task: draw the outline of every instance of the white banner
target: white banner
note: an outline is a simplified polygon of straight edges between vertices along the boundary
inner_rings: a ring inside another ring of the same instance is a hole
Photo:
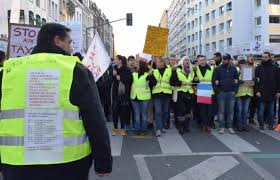
[[[40,27],[31,26],[22,24],[12,24],[10,25],[9,34],[9,57],[11,58],[24,56],[29,55],[32,51],[34,47],[37,43],[37,38]]]
[[[0,39],[0,51],[2,51],[6,53],[7,53],[8,42],[6,40]]]
[[[95,80],[96,81],[103,75],[108,68],[110,64],[111,61],[110,58],[98,33],[96,33],[94,38],[83,61],[83,63],[92,73]]]
[[[83,48],[82,31],[82,26],[80,22],[74,21],[71,21],[67,22],[60,22],[60,24],[61,24],[68,27],[70,30],[71,28],[71,35],[73,42],[73,53],[77,53],[76,52],[83,54]]]

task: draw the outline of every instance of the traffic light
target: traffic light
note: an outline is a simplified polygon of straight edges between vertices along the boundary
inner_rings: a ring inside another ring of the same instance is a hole
[[[132,13],[127,13],[126,16],[126,22],[127,26],[132,26],[133,24],[133,18]]]

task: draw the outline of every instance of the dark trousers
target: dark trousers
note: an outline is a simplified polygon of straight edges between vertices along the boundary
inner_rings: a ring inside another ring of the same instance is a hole
[[[93,161],[91,156],[87,156],[89,157],[84,158],[81,160],[69,163],[53,165],[45,165],[25,166],[21,166],[3,165],[2,170],[3,176],[3,180],[88,180],[89,171]]]
[[[278,124],[280,124],[280,97],[278,100]]]
[[[191,116],[192,107],[193,101],[193,95],[189,93],[182,92],[178,92],[178,96],[177,101],[174,106],[174,113],[176,114],[178,121],[179,122],[181,126],[183,126],[187,129],[189,129],[189,123]]]
[[[256,98],[255,96],[251,98],[250,107],[249,106],[250,112],[250,117],[248,118],[253,119],[254,119],[255,114],[258,106],[258,101],[257,96]]]
[[[201,123],[201,125],[205,127],[205,126],[209,127],[211,124],[212,109],[212,105],[204,104],[200,104],[199,102],[198,107],[199,113],[198,118],[199,116],[199,120]]]
[[[129,124],[130,120],[130,106],[128,105],[116,105],[113,112],[113,118],[114,128],[118,129],[118,125],[119,119],[121,124],[121,129],[124,129],[125,125]]]

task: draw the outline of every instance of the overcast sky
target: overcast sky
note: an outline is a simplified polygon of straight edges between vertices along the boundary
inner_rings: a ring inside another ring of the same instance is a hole
[[[97,6],[102,10],[110,21],[126,17],[126,13],[133,13],[133,27],[126,26],[126,21],[122,21],[118,22],[112,24],[114,29],[116,53],[127,56],[134,55],[143,51],[144,43],[146,34],[147,26],[150,25],[158,26],[162,15],[165,9],[168,9],[169,5],[171,4],[172,0],[93,0],[91,1],[96,2]]]

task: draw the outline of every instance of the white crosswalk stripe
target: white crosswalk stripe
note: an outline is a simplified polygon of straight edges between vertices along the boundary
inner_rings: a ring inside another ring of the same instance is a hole
[[[226,133],[224,134],[220,134],[216,131],[212,131],[212,135],[213,135],[226,146],[234,152],[259,152],[261,151],[246,141],[242,139],[242,138],[235,134],[230,134]]]
[[[111,123],[107,123],[108,131],[109,131],[110,139],[111,146],[112,156],[121,156],[122,147],[123,141],[123,136],[119,135],[115,136],[112,136],[112,134],[113,124]]]
[[[175,128],[170,128],[167,133],[161,135],[163,136],[157,138],[159,143],[163,154],[181,153],[191,153],[192,151],[182,137]]]

